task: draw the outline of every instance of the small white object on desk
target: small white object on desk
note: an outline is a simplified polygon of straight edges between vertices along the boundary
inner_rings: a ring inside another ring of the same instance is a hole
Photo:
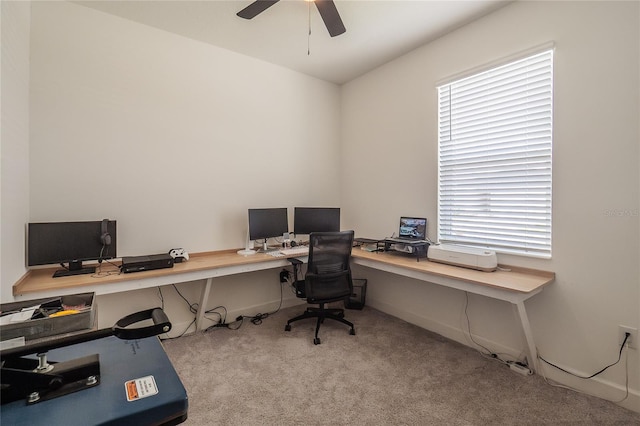
[[[279,251],[277,250],[271,250],[273,251],[268,251],[265,253],[273,257],[282,257],[286,256]]]
[[[427,256],[430,261],[449,264],[488,272],[493,271],[497,268],[497,260],[496,253],[491,250],[461,246],[447,244],[429,245]]]
[[[180,263],[180,262],[189,260],[189,256],[187,252],[182,248],[174,248],[169,251],[169,255],[173,258],[176,263]]]
[[[252,249],[246,248],[245,249],[239,250],[238,249],[237,254],[248,256],[246,255],[252,255],[256,254],[256,251]]]
[[[309,254],[309,250],[308,246],[295,246],[295,247],[280,249],[279,253],[280,253],[284,256],[290,257],[301,256],[306,256]]]

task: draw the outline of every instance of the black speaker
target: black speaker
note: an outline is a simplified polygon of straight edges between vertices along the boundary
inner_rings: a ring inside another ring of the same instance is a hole
[[[103,219],[101,226],[101,233],[100,240],[103,245],[107,246],[111,244],[111,236],[108,231],[108,224],[109,220],[107,219]]]

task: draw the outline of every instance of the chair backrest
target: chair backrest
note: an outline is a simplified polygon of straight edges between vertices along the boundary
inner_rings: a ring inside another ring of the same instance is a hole
[[[309,254],[307,270],[305,277],[305,294],[309,303],[316,303],[336,301],[349,296],[353,292],[350,265],[351,250],[353,243],[354,231],[342,231],[340,232],[325,232],[311,233],[309,239]]]

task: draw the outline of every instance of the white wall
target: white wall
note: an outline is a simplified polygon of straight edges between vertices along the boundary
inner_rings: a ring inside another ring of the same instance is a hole
[[[34,3],[32,16],[31,137],[31,220],[118,219],[118,254],[123,255],[150,254],[179,246],[194,252],[245,246],[247,207],[291,207],[307,203],[336,204],[339,200],[339,176],[333,172],[339,149],[339,87],[251,58],[80,6],[62,2]],[[300,173],[299,164],[304,166],[304,179],[287,179],[294,172]]]
[[[32,4],[31,49],[30,221],[98,220],[105,217],[118,220],[117,247],[119,256],[163,253],[174,247],[183,247],[192,253],[245,246],[248,207],[293,207],[297,205],[339,205],[339,135],[340,102],[338,86],[258,60],[66,2],[38,2]],[[232,286],[244,296],[232,298],[222,289],[213,290],[207,307],[225,304],[232,317],[275,309],[281,296],[277,270],[246,275],[239,281],[231,278],[217,280],[217,284]],[[160,304],[156,289],[98,297],[100,327],[110,325],[121,315]],[[170,286],[163,291],[172,301],[167,309],[177,331],[191,320],[193,314]],[[202,281],[178,286],[191,302],[197,302]],[[285,304],[300,303],[291,293],[285,293]],[[3,290],[9,294],[12,282],[3,282]]]
[[[0,10],[1,20],[1,105],[0,154],[1,158],[0,171],[1,196],[0,203],[0,301],[12,300],[11,287],[25,272],[25,225],[29,217],[29,38],[30,4],[26,2],[10,2],[2,1]]]
[[[399,215],[426,215],[430,220],[429,235],[435,238],[437,213],[437,121],[436,84],[443,79],[551,41],[556,42],[554,79],[553,258],[548,261],[502,255],[499,262],[556,271],[557,281],[526,303],[538,348],[542,357],[582,374],[590,374],[618,358],[617,331],[619,323],[639,328],[639,184],[639,92],[640,14],[638,2],[516,2],[375,70],[343,86],[343,139],[344,169],[356,163],[361,171],[343,182],[343,220],[347,227],[354,226],[361,237],[382,237],[394,232]],[[457,340],[471,344],[465,336],[464,294],[362,268],[356,273],[369,278],[368,303]],[[473,295],[469,298],[469,314],[475,338],[497,350],[520,356],[524,348],[515,317],[509,305]],[[545,367],[545,372],[556,380],[614,400],[624,397],[624,362],[591,381],[582,381]],[[629,351],[629,375],[632,394],[625,404],[640,412],[639,385],[640,371],[638,350]]]

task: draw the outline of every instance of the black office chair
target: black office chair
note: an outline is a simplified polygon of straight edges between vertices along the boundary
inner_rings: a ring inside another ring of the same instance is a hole
[[[317,318],[314,342],[315,346],[321,343],[318,333],[321,324],[328,318],[349,325],[351,335],[355,335],[354,324],[344,319],[344,309],[331,309],[324,307],[328,303],[346,300],[353,292],[353,287],[350,266],[350,258],[354,235],[354,231],[343,231],[341,232],[325,232],[311,233],[309,241],[309,253],[307,271],[303,280],[298,280],[298,268],[302,262],[291,259],[294,266],[294,283],[298,297],[305,298],[309,304],[318,304],[319,308],[308,307],[304,313],[289,320],[284,331],[291,331],[291,323],[300,320],[310,318]]]

